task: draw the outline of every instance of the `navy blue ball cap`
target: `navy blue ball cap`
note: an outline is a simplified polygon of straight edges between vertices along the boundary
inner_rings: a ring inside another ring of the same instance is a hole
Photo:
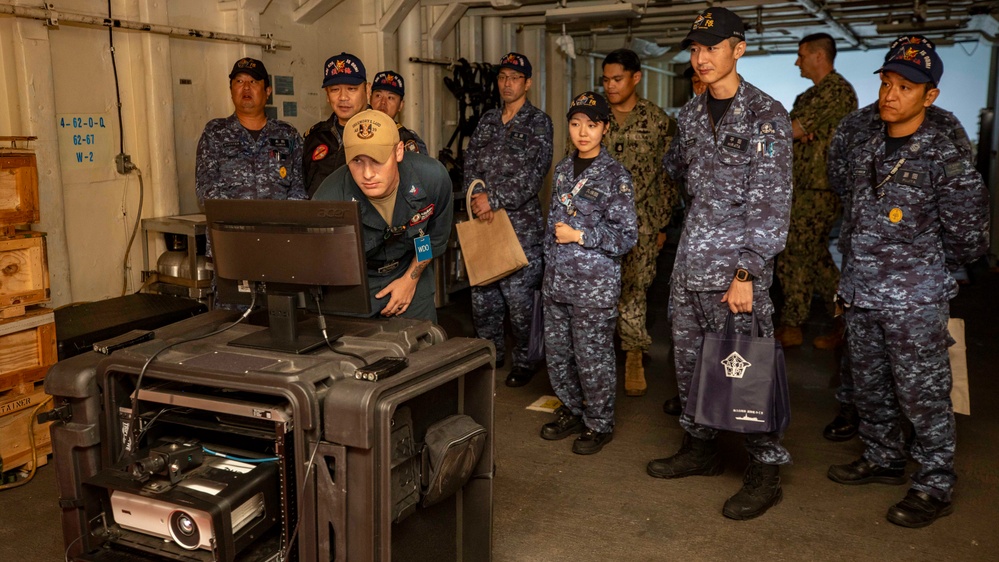
[[[376,74],[372,82],[371,91],[382,90],[397,94],[400,98],[404,98],[405,94],[405,85],[403,77],[391,70],[387,70]]]
[[[343,52],[338,55],[328,58],[324,67],[324,81],[322,85],[323,88],[334,85],[344,84],[351,85],[358,85],[367,82],[365,67],[359,58],[346,52]]]
[[[707,46],[713,46],[728,38],[735,37],[741,41],[745,41],[745,24],[736,14],[727,9],[718,7],[714,7],[706,9],[696,17],[686,37],[680,44],[680,49],[687,49],[693,41]]]
[[[597,93],[591,91],[587,91],[575,97],[570,104],[570,107],[567,113],[567,120],[571,119],[574,114],[578,113],[582,113],[586,115],[595,122],[604,122],[606,123],[610,121],[610,108],[604,97]]]
[[[886,72],[895,72],[910,81],[917,84],[930,83],[934,85],[939,85],[944,70],[942,61],[933,47],[923,43],[903,43],[890,53],[882,67],[877,70],[875,74]]]
[[[234,63],[232,70],[229,75],[230,81],[239,74],[247,74],[255,79],[264,81],[266,87],[270,87],[270,82],[269,75],[262,61],[252,58],[246,57],[240,59]]]
[[[510,52],[502,58],[499,64],[500,68],[508,68],[524,74],[526,78],[531,78],[532,74],[532,66],[528,58],[524,55],[514,52]]]

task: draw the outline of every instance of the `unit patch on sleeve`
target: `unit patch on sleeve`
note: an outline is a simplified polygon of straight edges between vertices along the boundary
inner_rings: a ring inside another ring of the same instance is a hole
[[[963,161],[956,161],[948,163],[944,167],[945,176],[949,178],[964,174],[967,167]]]
[[[324,159],[328,155],[329,149],[326,144],[321,144],[315,148],[311,156],[312,161],[316,161]]]

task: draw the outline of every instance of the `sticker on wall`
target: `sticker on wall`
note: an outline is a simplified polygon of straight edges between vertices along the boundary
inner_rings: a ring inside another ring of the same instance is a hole
[[[113,166],[112,149],[112,117],[108,114],[57,114],[56,118],[61,164],[65,171],[76,169],[93,169],[102,166]]]
[[[283,113],[284,117],[297,117],[297,102],[287,102],[283,102]]]

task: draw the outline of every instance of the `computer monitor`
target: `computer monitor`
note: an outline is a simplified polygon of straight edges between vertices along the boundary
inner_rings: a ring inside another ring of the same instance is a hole
[[[217,289],[228,303],[249,304],[252,294],[236,292],[235,287],[240,284],[250,286],[250,291],[262,290],[266,295],[269,329],[234,340],[230,345],[304,353],[327,343],[316,320],[297,322],[297,309],[303,307],[318,313],[368,315],[371,311],[359,208],[357,202],[278,200],[205,200],[208,233],[211,241]]]

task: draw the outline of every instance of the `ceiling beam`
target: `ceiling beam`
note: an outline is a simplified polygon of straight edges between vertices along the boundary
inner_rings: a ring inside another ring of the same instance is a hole
[[[852,47],[859,48],[866,51],[869,47],[851,30],[837,21],[824,7],[820,5],[814,0],[797,0],[799,5],[808,12],[817,17],[837,31]]]
[[[342,2],[344,0],[305,0],[294,11],[292,16],[294,22],[302,24],[311,24],[315,22]]]

